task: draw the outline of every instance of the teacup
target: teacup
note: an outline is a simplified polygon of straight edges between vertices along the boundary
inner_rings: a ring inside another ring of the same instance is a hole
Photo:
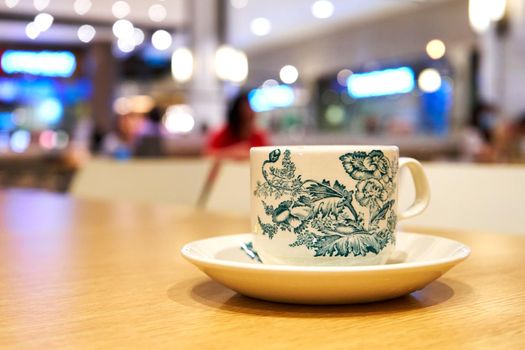
[[[349,146],[281,146],[252,148],[250,154],[251,176],[251,222],[255,249],[264,263],[292,265],[365,265],[384,264],[394,250],[397,221],[419,215],[427,207],[430,197],[429,186],[421,164],[413,158],[399,158],[399,151],[397,146]],[[398,193],[398,170],[404,166],[409,169],[415,184],[416,194],[414,203],[403,212],[397,213]]]

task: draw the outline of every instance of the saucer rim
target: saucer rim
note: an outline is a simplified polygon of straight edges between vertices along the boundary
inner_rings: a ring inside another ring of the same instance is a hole
[[[181,248],[180,252],[183,257],[190,262],[198,265],[216,267],[227,267],[235,269],[248,269],[258,271],[287,272],[320,273],[337,273],[346,272],[363,273],[393,271],[406,270],[453,264],[455,265],[469,257],[471,253],[471,248],[465,244],[456,240],[435,235],[412,232],[399,232],[398,237],[406,235],[414,235],[431,237],[435,239],[445,240],[459,245],[453,256],[425,261],[419,262],[418,261],[379,265],[353,266],[322,266],[300,265],[284,265],[257,263],[240,262],[215,258],[210,258],[196,255],[191,253],[191,246],[204,241],[219,239],[224,239],[242,236],[253,236],[253,233],[242,233],[218,236],[197,240],[187,243]]]

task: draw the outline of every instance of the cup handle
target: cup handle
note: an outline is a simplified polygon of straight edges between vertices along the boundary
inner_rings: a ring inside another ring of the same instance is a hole
[[[398,220],[404,220],[419,215],[425,210],[429,203],[430,199],[430,190],[427,178],[421,165],[416,159],[403,157],[399,159],[399,170],[404,167],[407,167],[411,174],[415,187],[415,199],[411,206],[402,212],[398,213]]]

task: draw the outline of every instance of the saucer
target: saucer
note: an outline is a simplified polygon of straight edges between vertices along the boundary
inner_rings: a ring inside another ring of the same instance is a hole
[[[248,296],[269,301],[302,304],[342,304],[370,302],[396,298],[421,289],[441,276],[454,266],[469,256],[470,248],[460,242],[432,235],[399,232],[396,239],[396,250],[386,265],[356,266],[306,266],[270,265],[258,262],[250,257],[241,249],[242,245],[252,241],[253,234],[240,234],[216,237],[192,242],[185,245],[181,251],[183,256],[214,280],[239,293]]]

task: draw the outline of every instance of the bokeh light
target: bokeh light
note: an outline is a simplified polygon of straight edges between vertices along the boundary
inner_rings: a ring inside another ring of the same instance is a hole
[[[48,30],[52,25],[54,21],[54,20],[53,16],[47,13],[40,13],[35,16],[34,22],[36,26],[40,32],[44,32]]]
[[[237,9],[241,9],[246,7],[248,4],[248,0],[230,0],[230,2],[231,6]]]
[[[89,43],[94,37],[96,33],[96,31],[94,27],[90,25],[83,25],[78,28],[77,35],[80,41],[84,43]]]
[[[194,64],[192,52],[188,48],[182,47],[175,50],[172,55],[171,62],[171,70],[173,78],[177,81],[182,83],[190,80],[192,76]]]
[[[53,131],[55,130],[44,130],[39,136],[38,140],[41,147],[47,150],[52,150],[54,149],[61,150],[66,148],[69,142],[69,136],[65,131],[61,130]]]
[[[498,21],[500,20],[504,17],[506,10],[507,4],[507,0],[492,0],[490,1],[485,1],[486,5],[490,7],[490,9],[488,12],[492,21]]]
[[[332,2],[328,0],[318,0],[313,3],[311,9],[313,16],[320,19],[324,19],[328,18],[332,16],[334,12],[334,6]]]
[[[39,119],[46,124],[54,124],[58,123],[61,119],[63,114],[63,106],[60,100],[54,97],[50,97],[45,99],[38,104],[36,108],[36,113]]]
[[[118,97],[113,103],[113,111],[118,115],[125,115],[131,112],[131,108],[129,99],[126,97]]]
[[[66,148],[69,142],[69,136],[65,131],[61,130],[57,130],[55,133],[55,148],[60,150]]]
[[[167,131],[171,133],[178,134],[183,134],[191,132],[195,126],[195,122],[192,111],[190,107],[186,105],[171,105],[166,111],[164,118],[164,125]]]
[[[491,7],[489,3],[492,1],[498,1],[494,0],[489,1],[485,0],[469,0],[469,19],[471,26],[475,31],[480,33],[485,31],[489,28],[491,20]]]
[[[252,20],[250,24],[250,28],[252,33],[258,36],[263,36],[268,35],[271,31],[272,27],[271,23],[268,19],[263,17],[259,17]]]
[[[426,46],[426,51],[429,57],[436,60],[441,58],[445,55],[446,49],[444,42],[438,39],[434,39],[430,41],[429,41]]]
[[[31,140],[31,135],[29,131],[25,130],[16,130],[11,136],[9,142],[10,147],[12,151],[17,153],[21,153],[27,150],[30,144]]]
[[[76,71],[76,59],[74,54],[69,51],[28,51],[6,50],[1,57],[1,66],[4,72],[9,74],[22,73],[42,76],[57,77],[70,77]]]
[[[125,1],[116,1],[112,6],[112,14],[117,18],[121,19],[127,16],[130,12],[130,8],[129,4]]]
[[[347,83],[348,79],[353,73],[351,70],[347,69],[343,69],[339,71],[337,75],[337,82],[342,86],[347,86]]]
[[[133,34],[133,38],[135,46],[139,46],[140,45],[144,42],[145,38],[145,35],[143,31],[139,28],[134,28]]]
[[[427,68],[422,71],[419,76],[418,81],[418,85],[421,91],[428,93],[432,93],[438,91],[441,86],[442,81],[441,76],[437,70],[432,68]]]
[[[374,71],[363,73],[354,73],[348,78],[347,87],[350,96],[354,98],[365,98],[377,96],[384,96],[411,92],[414,88],[415,84],[414,79],[414,71],[409,67],[398,67],[389,69]]]
[[[270,88],[276,86],[280,85],[279,84],[275,79],[266,79],[261,86],[263,88]]]
[[[133,36],[134,34],[134,28],[133,24],[129,21],[124,19],[120,19],[115,22],[112,27],[113,34],[119,39],[124,38],[129,38]]]
[[[36,10],[38,11],[42,11],[48,7],[50,0],[33,0],[33,4]]]
[[[119,38],[117,41],[117,45],[118,49],[124,53],[128,53],[134,50],[135,47],[134,42],[128,39],[124,38]]]
[[[331,125],[335,126],[340,125],[344,122],[345,118],[345,112],[344,108],[338,105],[330,105],[326,110],[325,114],[325,118],[327,122]]]
[[[165,30],[158,30],[153,33],[151,40],[152,44],[154,48],[160,51],[162,51],[166,50],[170,48],[172,44],[172,39],[173,41],[171,34]]]
[[[13,8],[18,5],[19,1],[20,0],[5,0],[5,3],[6,7],[11,8]]]
[[[249,94],[249,99],[250,105],[255,112],[263,112],[270,111],[277,108],[282,108],[291,107],[295,102],[295,94],[292,88],[287,85],[279,85],[275,86],[267,87],[252,90]]]
[[[76,0],[74,3],[74,11],[79,15],[85,15],[90,10],[92,6],[92,2],[89,0]]]
[[[50,130],[44,130],[39,136],[39,143],[42,148],[49,150],[53,149],[55,146],[55,135],[54,131]]]
[[[280,79],[286,84],[292,84],[298,80],[299,74],[297,68],[291,65],[287,65],[283,67],[282,67],[280,71]]]
[[[248,65],[248,60],[245,53],[230,46],[224,45],[218,49],[215,55],[215,68],[217,76],[222,80],[229,81],[236,83],[242,83],[247,77],[249,68]]]
[[[25,28],[25,32],[27,37],[32,40],[36,39],[40,34],[40,30],[39,30],[37,25],[33,22],[31,22],[27,24]]]
[[[154,4],[149,7],[148,11],[148,15],[151,20],[155,22],[161,22],[166,19],[167,13],[166,9],[163,5],[159,4]]]

